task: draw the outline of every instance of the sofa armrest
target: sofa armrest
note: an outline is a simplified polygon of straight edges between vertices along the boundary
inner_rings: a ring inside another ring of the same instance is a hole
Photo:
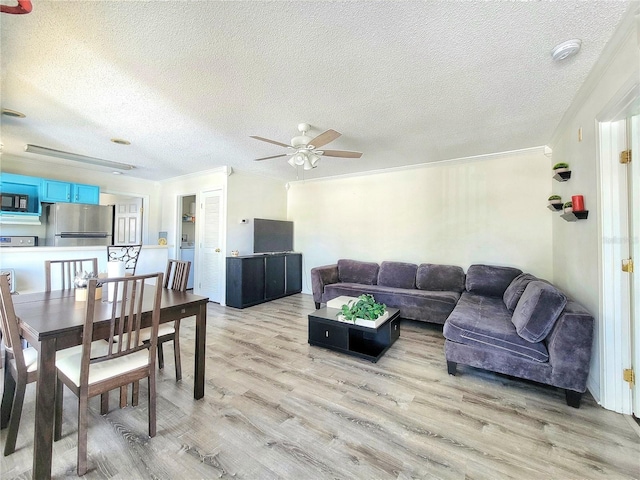
[[[549,354],[549,362],[552,367],[552,382],[555,386],[580,392],[585,392],[590,365],[594,325],[594,319],[588,312],[577,303],[570,301],[552,329],[546,340]]]
[[[338,268],[337,264],[315,267],[311,269],[311,276],[313,297],[316,304],[322,303],[322,298],[324,291],[324,287],[329,284],[338,283],[339,279],[338,274]]]

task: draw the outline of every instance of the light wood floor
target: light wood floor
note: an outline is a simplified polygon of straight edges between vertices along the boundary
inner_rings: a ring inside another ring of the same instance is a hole
[[[98,399],[93,399],[89,433],[89,471],[85,478],[135,478],[343,479],[619,479],[640,477],[640,438],[631,418],[601,409],[588,394],[579,410],[566,406],[562,391],[461,366],[457,377],[447,376],[441,327],[406,321],[401,324],[401,337],[377,364],[307,345],[307,314],[314,310],[312,296],[300,294],[244,310],[208,305],[206,392],[204,400],[192,400],[194,321],[182,322],[183,381],[175,383],[170,343],[165,350],[166,365],[158,380],[158,436],[147,438],[146,384],[141,385],[141,401],[139,407],[118,409],[115,391],[110,413],[100,417]],[[35,387],[29,387],[15,454],[1,459],[1,478],[31,478]],[[53,476],[75,476],[76,436],[76,398],[66,393],[63,438],[54,445]],[[4,445],[6,429],[0,437]]]

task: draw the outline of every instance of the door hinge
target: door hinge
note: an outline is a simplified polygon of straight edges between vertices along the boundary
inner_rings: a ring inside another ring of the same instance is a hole
[[[633,273],[634,271],[634,264],[633,259],[623,259],[622,262],[622,271],[628,273]]]
[[[630,389],[635,383],[635,373],[632,367],[628,369],[624,369],[623,372],[623,379],[624,381],[629,383],[630,385]]]
[[[632,151],[630,150],[627,150],[620,152],[620,158],[619,160],[621,164],[626,164],[631,163],[632,157]]]

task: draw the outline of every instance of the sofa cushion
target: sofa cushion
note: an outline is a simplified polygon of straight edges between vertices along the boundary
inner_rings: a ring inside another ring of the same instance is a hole
[[[446,339],[453,342],[468,345],[479,346],[500,355],[506,354],[537,362],[548,362],[549,355],[544,342],[532,343],[522,338],[516,331],[515,327],[511,321],[511,315],[506,308],[502,299],[498,298],[472,294],[465,292],[446,321],[443,332]]]
[[[346,259],[341,259],[337,261],[338,267],[338,274],[340,282],[351,283],[357,283],[367,285],[373,285],[377,282],[379,267],[377,263],[369,262],[365,262]]]
[[[512,320],[517,332],[521,337],[530,342],[539,342],[543,340],[550,331],[563,310],[567,302],[567,297],[554,286],[542,281],[531,281],[526,287],[513,313]]]
[[[434,291],[451,291],[461,293],[465,288],[465,277],[464,270],[458,266],[433,264],[422,264],[418,266],[416,276],[416,287],[421,290]]]
[[[520,269],[509,267],[492,266],[488,265],[474,264],[469,267],[466,276],[466,289],[468,292],[480,295],[485,295],[502,298],[505,291],[515,277],[522,273]]]
[[[522,273],[516,277],[506,289],[503,296],[503,300],[507,308],[511,312],[513,312],[524,291],[528,284],[532,281],[538,280],[536,277],[528,273]]]
[[[383,261],[380,266],[377,282],[378,285],[390,287],[411,289],[415,289],[416,273],[418,267],[416,264],[400,262]]]

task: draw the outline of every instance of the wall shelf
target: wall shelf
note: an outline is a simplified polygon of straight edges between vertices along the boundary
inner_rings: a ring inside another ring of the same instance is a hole
[[[571,177],[571,171],[564,171],[566,172],[562,172],[556,173],[553,177],[554,179],[560,182],[564,182],[570,179]]]
[[[587,210],[583,211],[565,213],[560,216],[565,220],[569,222],[574,222],[578,220],[582,220],[587,219],[589,211]]]
[[[547,207],[550,210],[555,212],[563,209],[563,204],[561,203],[557,204],[548,204]]]

